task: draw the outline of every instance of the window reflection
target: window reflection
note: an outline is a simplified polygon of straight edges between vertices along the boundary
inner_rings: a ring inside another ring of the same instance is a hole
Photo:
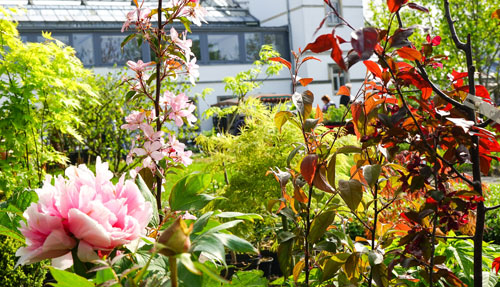
[[[244,59],[248,62],[252,62],[258,59],[259,59],[259,52],[261,48],[261,46],[260,33],[245,33],[245,41],[246,59]]]
[[[191,35],[187,37],[192,40],[192,46],[191,50],[194,54],[197,59],[200,60],[201,60],[201,54],[200,39],[200,35]]]
[[[124,63],[128,60],[132,60],[136,61],[141,58],[141,53],[140,48],[136,46],[136,41],[133,40],[125,45],[122,52],[121,45],[122,41],[124,40],[126,36],[118,35],[102,35],[100,37],[101,41],[100,45],[101,49],[101,61],[103,64],[107,64]]]
[[[83,64],[87,66],[94,65],[94,58],[93,39],[93,35],[91,34],[74,34],[73,37],[73,46],[76,52],[76,56],[81,60]]]
[[[282,57],[287,58],[288,58],[288,53],[286,50],[286,40],[284,34],[264,34],[264,44],[271,45],[272,45],[275,50],[279,52]]]
[[[238,35],[208,35],[208,40],[209,60],[215,60],[222,61],[220,60],[229,61],[234,61],[239,60],[239,54]]]

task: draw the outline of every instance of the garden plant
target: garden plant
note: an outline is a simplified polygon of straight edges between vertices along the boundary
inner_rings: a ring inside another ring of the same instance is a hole
[[[195,106],[188,96],[186,83],[195,84],[199,73],[189,36],[191,23],[201,26],[207,13],[197,0],[158,1],[157,8],[151,10],[134,0],[134,9],[127,14],[122,30],[133,30],[123,41],[122,46],[149,44],[155,61],[127,61],[129,71],[122,81],[108,81],[110,90],[121,92],[123,97],[113,98],[111,94],[96,95],[103,80],[93,78],[74,55],[74,51],[45,33],[46,43],[22,43],[15,26],[4,9],[0,21],[0,91],[10,97],[6,103],[0,102],[0,146],[1,168],[0,236],[3,241],[1,266],[12,268],[12,251],[17,248],[15,272],[8,274],[12,287],[20,284],[63,286],[417,286],[496,286],[499,280],[500,246],[483,240],[495,240],[496,229],[485,234],[487,217],[493,225],[499,201],[490,199],[497,189],[482,182],[482,175],[488,174],[500,148],[496,135],[499,119],[488,89],[489,81],[483,82],[484,59],[495,59],[488,48],[481,51],[473,29],[464,35],[457,31],[456,11],[448,0],[432,1],[387,0],[376,27],[355,28],[339,14],[330,0],[322,1],[351,33],[349,40],[336,35],[336,27],[294,52],[290,62],[265,45],[254,68],[225,79],[226,86],[239,100],[234,108],[214,111],[221,115],[245,115],[237,135],[225,134],[197,137],[197,142],[216,172],[185,174],[167,190],[167,176],[192,164],[192,154],[178,138],[179,132],[196,124]],[[315,103],[315,92],[307,89],[313,78],[301,78],[301,68],[321,53],[329,53],[334,63],[346,72],[355,65],[364,65],[368,71],[360,89],[353,92],[347,108],[332,113],[343,126],[328,129],[323,123],[327,117]],[[277,75],[282,65],[289,71],[292,90],[291,102],[268,108],[248,95],[261,85],[257,77],[267,65],[266,76]],[[236,270],[228,264],[226,253],[250,253],[261,259],[255,246],[275,251],[281,274],[265,279],[261,270]],[[405,23],[432,12],[423,3],[441,9],[445,24],[438,33]],[[46,174],[65,164],[64,150],[70,144],[92,149],[86,164],[71,165],[51,176]],[[76,115],[80,106],[100,108],[112,115],[105,119],[87,116],[83,121]],[[487,27],[496,33],[500,27],[500,9],[488,11]],[[447,56],[440,54],[444,42],[454,43],[445,49],[457,51]],[[341,47],[351,47],[345,56]],[[51,272],[44,283],[46,268]],[[319,24],[318,32],[330,15]],[[121,109],[115,115],[110,107]]]
[[[423,286],[494,286],[498,280],[491,268],[498,270],[499,259],[486,254],[497,252],[489,250],[483,242],[485,212],[496,210],[497,206],[485,207],[485,185],[481,183],[481,173],[488,174],[493,155],[500,147],[493,132],[484,128],[489,125],[495,126],[495,118],[481,117],[474,106],[464,103],[472,97],[478,101],[493,104],[486,87],[475,84],[475,70],[471,36],[464,43],[457,35],[448,0],[443,1],[443,9],[454,46],[465,54],[466,72],[453,71],[451,81],[444,89],[437,86],[426,71],[446,65],[446,57],[435,54],[433,47],[440,45],[441,36],[428,34],[419,42],[412,42],[410,36],[418,31],[415,27],[406,28],[399,10],[412,9],[420,13],[429,13],[428,9],[418,4],[402,0],[388,0],[386,8],[391,12],[386,27],[356,29],[341,17],[329,1],[325,0],[335,14],[352,32],[350,42],[334,33],[324,34],[295,54],[293,64],[281,58],[274,59],[289,68],[295,92],[298,84],[305,86],[310,82],[296,81],[303,62],[319,60],[303,54],[308,51],[319,53],[329,51],[336,64],[344,70],[361,61],[369,72],[351,107],[353,128],[326,130],[318,125],[323,119],[319,106],[315,118],[310,118],[314,96],[311,91],[297,92],[292,96],[296,112],[282,111],[276,114],[276,122],[279,128],[289,121],[302,131],[304,144],[299,150],[292,150],[291,156],[302,155],[301,163],[284,172],[275,172],[276,178],[284,190],[278,211],[286,215],[291,224],[280,233],[279,259],[285,274],[293,274],[293,281],[301,281],[308,285],[320,282],[336,282],[341,286],[351,285],[386,286],[399,284]],[[365,227],[365,237],[349,238],[344,233],[331,228],[335,215],[345,219],[347,212]],[[335,180],[336,155],[340,153],[353,153],[356,163],[351,170],[351,180]],[[347,146],[336,149],[332,145],[338,138],[354,132],[360,141],[360,146]],[[318,191],[332,194],[327,202],[312,201]],[[457,168],[467,162],[472,162],[472,176],[460,172]],[[454,250],[458,258],[444,257],[442,247]],[[344,59],[340,45],[349,42],[352,48]],[[288,180],[294,185],[294,195],[290,196],[284,191]],[[491,21],[498,19],[498,10],[493,12]],[[449,269],[458,262],[461,269]],[[456,244],[462,244],[460,255]]]

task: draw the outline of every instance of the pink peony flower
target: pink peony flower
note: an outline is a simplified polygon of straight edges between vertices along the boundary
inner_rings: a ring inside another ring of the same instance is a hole
[[[84,165],[68,167],[65,172],[67,179],[60,176],[54,179],[54,185],[50,176],[46,179],[41,189],[36,190],[39,198],[38,203],[32,203],[24,213],[27,222],[22,221],[20,230],[25,237],[27,246],[19,249],[16,253],[19,257],[18,264],[29,264],[46,259],[59,257],[65,255],[74,248],[78,248],[77,253],[80,260],[85,261],[90,261],[98,258],[95,251],[108,251],[137,239],[143,233],[151,218],[151,204],[145,200],[135,183],[122,177],[115,186],[111,181],[113,174],[109,171],[107,163],[103,163],[97,158],[95,175]]]

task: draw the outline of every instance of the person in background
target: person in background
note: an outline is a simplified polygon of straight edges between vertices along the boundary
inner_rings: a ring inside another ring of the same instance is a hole
[[[322,108],[322,112],[327,112],[328,108],[333,105],[329,96],[325,94],[321,99],[323,101],[324,105]]]

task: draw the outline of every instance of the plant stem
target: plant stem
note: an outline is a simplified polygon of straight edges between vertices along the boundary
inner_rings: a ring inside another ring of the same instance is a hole
[[[154,107],[155,105],[156,127],[156,131],[161,131],[162,125],[160,119],[160,110],[159,103],[160,105],[161,84],[161,59],[162,27],[162,0],[158,0],[158,24],[157,37],[159,46],[157,50],[156,73],[156,85]],[[161,211],[162,209],[161,197],[162,185],[162,179],[160,175],[156,175],[156,186],[157,190],[156,195],[157,206],[159,213],[159,220],[161,223],[162,219]]]
[[[375,243],[376,231],[378,219],[379,212],[378,207],[378,184],[375,184],[374,193],[374,221],[373,226],[370,231],[371,231],[372,236],[371,245],[371,250],[374,251],[375,249]],[[372,268],[371,268],[368,282],[368,286],[370,287],[372,286],[373,272]]]
[[[169,256],[170,273],[171,287],[176,287],[178,286],[177,265],[176,257],[174,256]]]
[[[311,226],[310,219],[310,211],[312,198],[313,186],[311,183],[309,190],[308,196],[308,200],[306,212],[307,213],[306,218],[305,242],[304,244],[305,250],[305,280],[306,286],[309,286],[309,244],[308,237],[310,230],[310,224]]]

